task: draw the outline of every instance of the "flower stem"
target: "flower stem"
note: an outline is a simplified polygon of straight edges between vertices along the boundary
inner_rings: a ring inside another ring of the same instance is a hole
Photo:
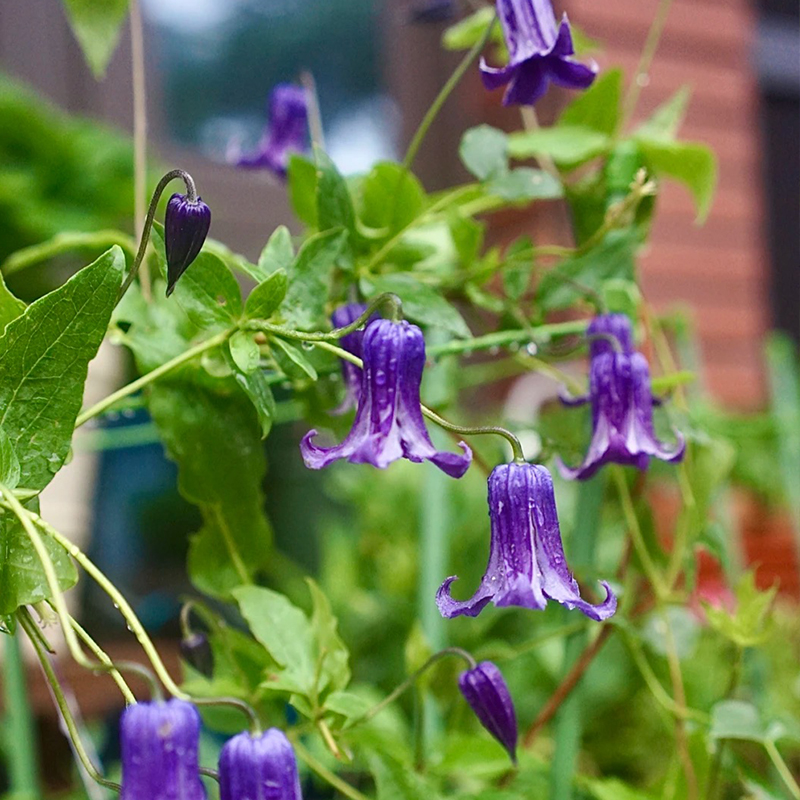
[[[639,98],[661,38],[672,2],[672,0],[661,0],[650,28],[643,48],[641,56],[624,101],[623,108],[617,133],[619,135],[635,113]]]
[[[179,178],[183,180],[187,193],[187,199],[191,202],[197,202],[197,193],[195,183],[191,175],[182,169],[173,169],[162,177],[154,190],[143,226],[138,250],[131,268],[120,290],[117,302],[123,297],[138,273],[146,252],[152,226],[158,203],[165,188],[172,180]]]
[[[424,673],[442,659],[448,657],[453,656],[463,659],[467,664],[469,669],[474,669],[477,665],[475,660],[469,652],[457,647],[448,647],[434,654],[420,667],[411,674],[388,695],[382,700],[359,717],[346,724],[346,729],[368,722],[384,709],[390,705],[415,683]]]
[[[370,800],[367,796],[336,775],[326,767],[302,745],[298,739],[293,737],[293,745],[297,754],[304,763],[315,773],[342,794],[352,800]]]
[[[68,732],[71,743],[84,768],[91,779],[101,785],[119,792],[122,788],[117,784],[104,778],[91,761],[84,747],[76,724],[71,712],[67,701],[53,669],[49,655],[43,646],[36,630],[36,626],[27,608],[21,607],[17,612],[17,618],[20,624],[27,634],[35,650],[44,674],[51,689],[60,713]]]
[[[147,166],[147,123],[145,63],[143,22],[139,0],[130,0],[130,33],[131,41],[134,147],[134,204],[135,230],[137,237],[143,238],[145,223],[145,201]],[[151,287],[148,273],[144,272],[142,276],[142,291],[145,298],[149,300]]]
[[[169,373],[185,363],[223,343],[234,333],[236,329],[229,329],[218,334],[185,351],[174,358],[123,387],[84,411],[78,415],[75,425],[76,429],[84,424],[89,420],[101,414],[113,406],[119,401],[137,392],[149,384]]]
[[[428,110],[415,133],[409,145],[402,163],[405,169],[410,169],[415,159],[419,149],[430,127],[444,104],[461,79],[488,42],[490,38],[497,18],[496,14],[487,26],[483,35],[480,39],[464,57],[440,91]]]
[[[142,648],[161,682],[174,697],[192,702],[198,705],[223,705],[237,708],[250,719],[251,729],[254,733],[260,732],[261,726],[258,714],[250,705],[239,699],[226,697],[204,698],[193,697],[179,688],[171,677],[147,632],[124,596],[94,563],[72,542],[56,530],[35,513],[28,512],[31,518],[65,549],[110,598],[120,612]],[[89,667],[96,669],[96,664]]]
[[[800,786],[793,776],[786,763],[780,754],[775,744],[771,739],[767,739],[764,744],[766,751],[776,770],[779,774],[784,782],[794,800],[800,800]]]

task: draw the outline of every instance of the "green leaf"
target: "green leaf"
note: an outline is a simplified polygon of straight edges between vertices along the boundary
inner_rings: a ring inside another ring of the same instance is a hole
[[[289,159],[287,175],[288,191],[291,206],[298,219],[313,228],[317,228],[317,168],[313,161],[296,154],[292,154]]]
[[[361,220],[366,226],[376,229],[385,229],[388,235],[394,235],[412,222],[423,210],[426,196],[421,184],[413,174],[398,164],[391,162],[381,162],[376,164],[364,179],[361,186]]]
[[[313,329],[325,324],[325,306],[327,301],[332,273],[347,237],[347,231],[331,230],[311,236],[302,246],[289,273],[289,284],[282,311],[289,323],[302,330]]]
[[[264,688],[296,692],[306,698],[315,693],[315,674],[316,662],[311,624],[303,611],[295,606],[283,595],[266,588],[253,586],[243,586],[234,590],[233,595],[245,620],[254,636],[263,646],[281,669],[275,679],[263,684]]]
[[[717,182],[717,163],[715,154],[709,147],[701,143],[662,141],[636,137],[647,165],[657,176],[668,176],[682,183],[690,190],[695,202],[698,224],[702,223],[706,218],[710,209]]]
[[[3,274],[0,272],[0,335],[3,332],[7,324],[18,317],[24,312],[27,304],[15,297],[7,287],[3,278]]]
[[[765,739],[765,729],[757,709],[748,702],[736,700],[725,700],[716,704],[711,710],[711,723],[709,735],[712,739],[736,739],[763,743]]]
[[[461,264],[468,269],[473,267],[482,247],[485,234],[485,225],[468,217],[463,217],[453,210],[448,219],[448,228]]]
[[[254,334],[243,331],[236,331],[228,341],[228,345],[232,360],[240,371],[246,374],[254,371],[258,369],[260,360],[260,351],[258,345],[254,340]]]
[[[566,259],[543,275],[537,288],[537,300],[543,310],[552,310],[566,308],[572,305],[580,298],[584,296],[581,287],[594,292],[600,292],[605,281],[612,279],[622,279],[630,281],[634,279],[634,256],[639,237],[634,229],[612,231],[596,246],[583,254]]]
[[[353,236],[355,230],[355,215],[352,199],[346,182],[326,153],[319,148],[315,148],[317,171],[317,183],[316,187],[318,227],[320,231],[343,228]]]
[[[376,753],[369,759],[370,769],[375,779],[377,800],[437,800],[440,796],[434,789],[427,778],[402,762],[385,753]]]
[[[238,393],[217,394],[195,384],[159,382],[151,387],[148,405],[169,457],[179,465],[179,491],[186,499],[200,507],[205,526],[191,540],[188,561],[190,577],[198,590],[217,598],[228,599],[233,588],[249,581],[268,564],[271,556],[271,531],[263,510],[262,482],[267,469],[259,427],[250,403]]]
[[[246,374],[236,369],[233,376],[252,403],[257,413],[260,426],[262,439],[266,438],[270,433],[275,415],[276,407],[274,397],[264,371],[260,370]]]
[[[311,620],[311,626],[318,652],[318,660],[317,673],[320,677],[318,689],[342,690],[349,684],[351,675],[349,665],[349,651],[339,635],[337,629],[338,622],[332,611],[329,601],[319,587],[311,578],[306,578],[312,596],[313,610]]]
[[[7,489],[14,489],[18,485],[20,476],[20,465],[12,443],[2,427],[0,427],[0,481]]]
[[[207,252],[201,252],[183,275],[175,287],[173,298],[184,310],[191,321],[199,327],[209,331],[223,329],[239,318],[242,312],[242,302],[239,284],[230,269],[219,257]]]
[[[39,602],[51,596],[39,557],[21,523],[12,513],[4,510],[0,515],[0,593],[0,615],[10,615],[20,606]],[[41,532],[43,543],[49,554],[61,589],[66,591],[77,582],[77,571],[67,552],[46,533]],[[25,504],[31,510],[38,511],[38,501],[32,500]]]
[[[468,50],[478,43],[485,34],[486,28],[495,19],[495,12],[493,8],[485,6],[447,29],[444,33],[442,39],[442,44],[445,50]],[[503,35],[500,26],[496,24],[491,37],[492,41],[499,43],[503,42]]]
[[[752,647],[763,643],[772,633],[770,614],[777,591],[777,585],[763,592],[759,591],[755,584],[755,576],[753,571],[743,573],[736,586],[736,610],[732,614],[724,608],[717,608],[706,603],[703,604],[710,625],[717,631],[740,647]]]
[[[334,691],[327,696],[324,703],[325,710],[331,713],[336,714],[344,718],[344,724],[346,725],[353,721],[361,718],[373,705],[364,697],[351,692],[341,691]]]
[[[94,357],[104,337],[119,290],[125,261],[121,249],[115,246],[91,265],[78,272],[63,286],[41,298],[28,307],[22,315],[8,324],[0,341],[0,421],[19,459],[21,471],[20,484],[29,489],[43,489],[61,467],[69,451],[75,421],[81,406],[89,361]]]
[[[508,138],[508,152],[513,159],[525,159],[542,155],[550,156],[560,167],[566,170],[572,169],[607,151],[611,141],[608,135],[588,128],[564,125],[535,131],[529,131],[510,134]]]
[[[652,116],[643,123],[637,130],[635,135],[640,138],[652,141],[661,141],[665,142],[674,141],[685,116],[691,94],[691,89],[688,85],[680,89],[667,101],[656,109]]]
[[[95,77],[99,80],[104,76],[107,65],[117,45],[121,27],[128,12],[128,0],[63,0],[69,22],[84,54],[85,58]]]
[[[543,170],[525,167],[515,169],[491,179],[487,185],[487,191],[505,200],[519,202],[540,199],[555,199],[563,197],[564,191],[561,183],[555,178]]]
[[[602,287],[602,297],[609,313],[622,313],[634,320],[638,318],[642,297],[637,284],[633,281],[615,278],[605,282]]]
[[[272,352],[281,370],[290,378],[300,378],[307,377],[314,381],[319,377],[314,367],[298,348],[278,337],[272,337],[270,341]]]
[[[281,268],[274,272],[261,283],[252,290],[245,304],[245,316],[249,319],[269,319],[280,306],[286,296],[288,285],[288,279],[285,270]]]
[[[258,278],[261,283],[280,270],[287,271],[294,259],[294,250],[291,235],[286,226],[279,226],[273,233],[259,256],[258,265]]]
[[[372,289],[368,293],[374,295],[386,292],[392,292],[398,295],[403,302],[403,313],[409,318],[422,324],[439,327],[459,337],[468,338],[471,334],[460,313],[434,289],[420,282],[410,275],[404,274],[393,274],[371,278]]]
[[[606,72],[597,78],[589,89],[580,94],[564,109],[554,130],[560,130],[564,127],[577,127],[591,130],[612,137],[618,125],[621,111],[622,73],[618,68]]]
[[[478,180],[483,181],[502,175],[508,171],[508,137],[506,133],[496,128],[484,124],[471,129],[465,132],[460,143],[459,152],[460,157],[465,166]]]

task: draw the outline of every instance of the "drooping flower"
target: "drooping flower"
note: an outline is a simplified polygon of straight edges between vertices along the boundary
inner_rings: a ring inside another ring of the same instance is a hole
[[[198,747],[200,727],[200,717],[195,707],[189,703],[178,699],[166,701],[136,703],[126,708],[121,717],[121,744],[122,784],[120,800],[152,800],[156,798],[179,798],[183,800],[205,800],[206,792],[200,778],[198,764]]]
[[[610,617],[616,611],[616,598],[608,585],[602,582],[607,597],[599,605],[592,605],[581,598],[578,585],[568,570],[562,544],[551,475],[545,467],[539,465],[512,463],[497,466],[491,473],[488,483],[488,499],[491,528],[490,553],[486,572],[478,589],[469,600],[455,601],[450,594],[450,586],[457,577],[449,577],[438,590],[436,600],[441,614],[448,618],[462,615],[477,616],[490,600],[497,607],[518,606],[541,610],[553,599],[571,609],[575,607],[591,618],[599,621]]]
[[[308,151],[308,98],[304,87],[291,84],[279,84],[274,87],[269,100],[268,116],[269,124],[262,137],[255,152],[245,155],[238,155],[233,160],[237,166],[249,168],[262,168],[268,170],[281,179],[286,177],[289,158],[292,153],[302,153]]]
[[[282,731],[276,728],[272,728],[257,736],[244,732],[229,739],[222,748],[219,763],[220,800],[302,800],[300,783],[294,751],[289,741]]]
[[[458,679],[459,689],[485,729],[507,750],[512,761],[516,762],[516,751],[518,732],[516,713],[508,687],[498,667],[493,662],[485,661],[477,664],[474,668],[461,673]]]
[[[351,362],[340,359],[343,380],[345,385],[345,396],[342,402],[332,413],[337,414],[342,414],[357,406],[361,389],[362,369]],[[341,328],[350,325],[366,311],[367,305],[360,303],[353,303],[339,307],[332,313],[331,318],[332,323],[335,328]],[[348,352],[360,358],[362,357],[363,330],[358,330],[339,338],[339,345]]]
[[[351,431],[340,444],[329,448],[320,448],[312,442],[318,431],[312,429],[301,441],[301,451],[306,467],[320,469],[339,459],[345,458],[352,463],[368,463],[382,469],[403,456],[414,462],[429,460],[452,477],[459,478],[466,472],[472,457],[471,449],[463,442],[458,443],[464,452],[459,454],[436,450],[425,427],[420,406],[420,387],[425,359],[425,344],[422,332],[418,327],[405,321],[397,322],[381,319],[370,322],[364,333],[362,344],[364,365],[358,407]]]
[[[570,27],[565,13],[559,27],[550,0],[497,0],[497,9],[509,55],[508,66],[497,68],[489,67],[482,58],[480,66],[483,83],[488,90],[509,84],[503,99],[503,105],[521,104],[532,105],[544,95],[550,82],[571,89],[584,89],[591,85],[598,71],[597,63],[581,64],[573,59],[574,49]]]
[[[205,241],[210,226],[211,214],[209,207],[199,197],[193,202],[183,195],[175,192],[171,197],[166,207],[164,228],[168,278],[167,297],[171,294],[178,280],[200,252]]]
[[[583,463],[575,468],[568,467],[559,460],[559,468],[564,478],[584,480],[590,478],[603,464],[612,463],[633,466],[643,470],[647,468],[651,456],[670,462],[680,461],[685,452],[685,440],[679,432],[675,432],[676,442],[671,448],[655,438],[653,419],[653,406],[659,402],[652,394],[649,367],[645,356],[634,350],[630,320],[623,313],[597,316],[588,327],[587,334],[591,337],[590,352],[591,363],[588,395],[574,398],[562,396],[562,402],[575,407],[590,401],[592,410],[592,440]]]

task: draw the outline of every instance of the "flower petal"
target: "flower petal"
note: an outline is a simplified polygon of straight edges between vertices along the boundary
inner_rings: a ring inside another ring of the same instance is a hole
[[[534,56],[519,65],[503,99],[503,104],[507,106],[515,104],[524,105],[533,105],[545,94],[548,84],[548,69],[545,65],[545,60]]]
[[[552,57],[547,59],[547,69],[549,78],[557,85],[570,89],[586,89],[593,83],[599,70],[598,65],[593,60],[585,65],[567,58]]]

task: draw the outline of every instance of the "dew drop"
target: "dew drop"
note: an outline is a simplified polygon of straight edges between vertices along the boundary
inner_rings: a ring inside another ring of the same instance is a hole
[[[497,356],[500,352],[500,347],[496,345],[489,348],[488,352],[490,356]]]
[[[526,345],[525,349],[526,353],[530,356],[535,356],[538,351],[538,347],[536,343],[531,342]]]
[[[647,87],[650,83],[650,79],[649,75],[645,73],[642,73],[636,76],[636,82],[639,87]]]
[[[315,345],[313,342],[307,341],[303,341],[301,345],[302,349],[307,350],[305,351],[310,351],[314,349]]]

